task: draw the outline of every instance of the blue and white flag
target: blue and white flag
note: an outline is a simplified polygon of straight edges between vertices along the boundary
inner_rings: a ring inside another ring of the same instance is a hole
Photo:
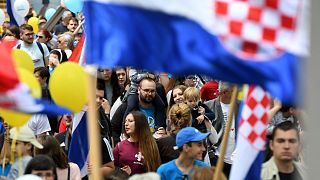
[[[84,0],[84,7],[87,45],[86,52],[88,64],[95,64],[100,67],[131,66],[142,69],[167,72],[175,75],[190,74],[201,74],[208,75],[216,79],[237,83],[257,84],[261,86],[284,103],[295,103],[295,97],[300,97],[297,93],[303,65],[303,59],[308,53],[308,20],[303,14],[304,0],[223,0],[172,0]]]
[[[87,107],[85,107],[82,111],[76,114],[75,115],[72,122],[73,122],[72,127],[72,137],[70,142],[69,151],[68,157],[70,161],[78,165],[80,169],[82,178],[88,174],[87,167],[88,158],[89,152],[89,145],[87,129],[87,117],[86,113]]]
[[[25,21],[24,17],[21,16],[17,14],[14,8],[14,2],[16,1],[12,0],[7,0],[6,3],[7,8],[7,12],[10,18],[10,25],[15,25],[19,27],[21,25],[25,23]]]

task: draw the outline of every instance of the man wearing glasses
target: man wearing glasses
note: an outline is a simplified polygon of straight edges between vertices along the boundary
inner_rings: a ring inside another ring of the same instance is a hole
[[[31,58],[32,58],[34,65],[35,68],[40,67],[45,67],[48,65],[48,61],[49,51],[46,45],[45,44],[34,41],[34,34],[32,25],[24,24],[20,26],[20,37],[22,41],[22,42],[15,47],[18,49],[20,49],[28,53]]]
[[[155,78],[153,78],[149,75],[145,76],[139,81],[138,90],[138,100],[135,104],[133,100],[127,99],[127,102],[123,102],[116,111],[111,121],[112,127],[112,133],[114,140],[115,144],[120,141],[120,137],[122,130],[123,120],[125,116],[128,104],[134,105],[134,108],[130,111],[135,110],[143,112],[148,122],[151,132],[158,134],[164,133],[166,126],[166,113],[164,108],[158,108],[161,106],[156,105],[154,100],[157,94],[156,89],[156,85]]]

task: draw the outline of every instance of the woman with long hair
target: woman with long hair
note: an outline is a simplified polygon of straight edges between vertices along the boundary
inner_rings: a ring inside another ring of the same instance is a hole
[[[179,156],[179,152],[178,150],[174,150],[173,147],[176,146],[176,135],[179,131],[181,129],[185,127],[191,126],[191,122],[192,118],[191,111],[188,105],[187,105],[183,103],[177,103],[179,104],[174,104],[169,111],[169,119],[171,126],[171,130],[168,136],[165,136],[157,140],[157,144],[159,149],[159,152],[161,157],[162,163],[165,163],[177,158]]]
[[[57,167],[57,176],[59,180],[70,180],[68,179],[76,180],[80,180],[81,178],[80,170],[77,164],[76,164],[69,162],[67,157],[63,150],[60,146],[57,140],[52,136],[48,135],[43,135],[45,136],[40,136],[36,139],[43,145],[43,149],[40,149],[36,148],[35,152],[36,156],[38,154],[42,154],[47,155],[52,158],[55,163]]]
[[[172,90],[172,92],[170,96],[169,105],[169,111],[170,109],[174,104],[183,103],[184,101],[183,92],[184,94],[184,92],[187,88],[186,86],[182,85],[179,85],[175,86]]]
[[[118,97],[120,97],[124,91],[124,88],[121,87],[119,83],[118,77],[115,70],[111,69],[99,69],[98,80],[98,82],[104,86],[105,91],[104,96],[105,96],[104,98],[108,100],[108,101],[111,106],[114,104]]]
[[[170,119],[169,114],[171,113],[169,112],[171,108],[174,104],[184,103],[184,99],[183,94],[187,87],[183,85],[178,85],[173,88],[173,89],[168,92],[167,97],[168,105],[167,109],[167,113],[168,117],[167,118],[167,122],[168,126],[167,127],[167,131],[171,131]]]
[[[132,111],[126,116],[124,125],[125,135],[127,139],[117,144],[113,151],[114,157],[114,163],[116,167],[119,167],[130,175],[137,174],[154,171],[160,166],[161,162],[159,153],[156,142],[153,138],[149,127],[148,122],[145,116],[142,112],[136,111]]]

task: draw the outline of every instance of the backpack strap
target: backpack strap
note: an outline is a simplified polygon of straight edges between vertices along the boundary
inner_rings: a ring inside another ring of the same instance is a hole
[[[70,164],[68,164],[68,173],[67,180],[70,180]]]
[[[37,45],[42,54],[43,59],[42,57],[44,65],[45,66],[46,66],[44,54],[44,50],[41,44],[42,43],[36,42]]]

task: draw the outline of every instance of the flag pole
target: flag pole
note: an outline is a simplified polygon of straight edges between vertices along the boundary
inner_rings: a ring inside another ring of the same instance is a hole
[[[221,179],[221,173],[223,169],[224,163],[224,157],[226,150],[229,134],[231,128],[233,116],[233,111],[234,113],[236,99],[237,95],[238,87],[236,84],[233,88],[233,91],[230,105],[230,109],[228,113],[228,117],[226,127],[225,127],[223,139],[221,145],[221,149],[220,153],[216,167],[215,172],[213,179],[213,180],[217,180]]]
[[[86,69],[88,73],[88,81],[89,79],[88,86],[89,84],[88,91],[88,115],[87,113],[88,119],[87,117],[89,140],[89,164],[93,166],[92,167],[91,174],[89,174],[89,179],[96,180],[101,180],[101,176],[102,176],[100,169],[101,165],[101,149],[100,130],[98,127],[97,115],[96,104],[96,75],[97,69],[93,66],[87,66]]]

